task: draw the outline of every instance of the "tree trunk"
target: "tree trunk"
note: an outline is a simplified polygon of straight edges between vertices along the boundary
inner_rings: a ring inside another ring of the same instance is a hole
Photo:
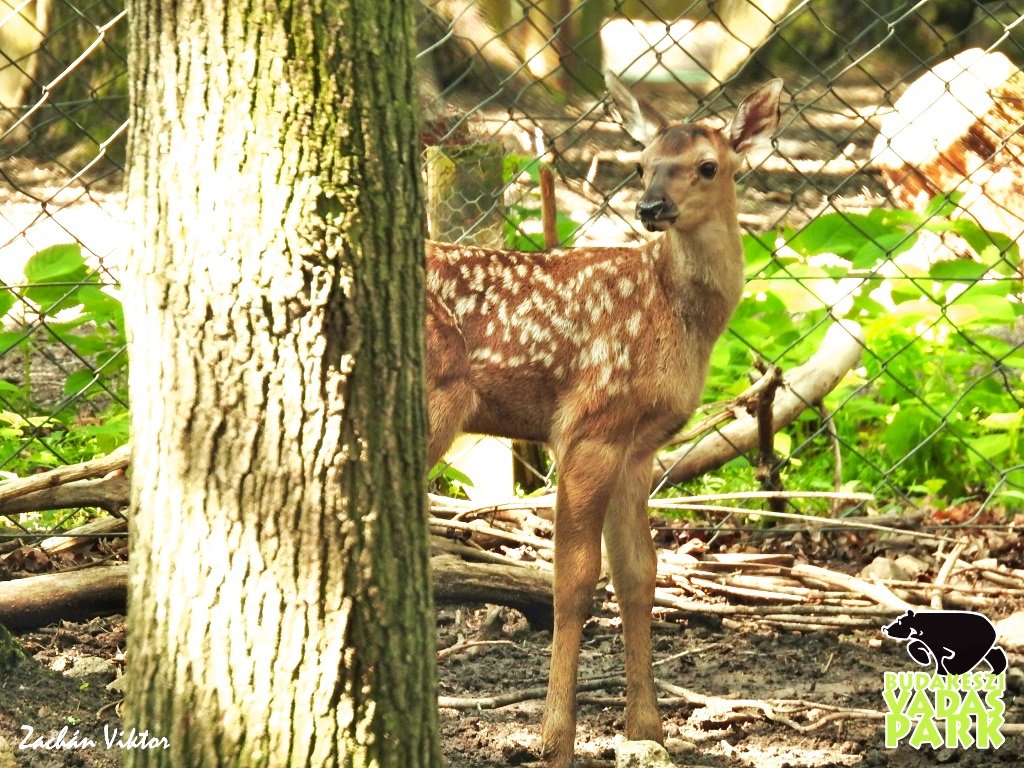
[[[407,0],[313,2],[209,3],[198,0],[132,0],[129,219],[136,225],[125,292],[130,339],[134,456],[131,576],[129,582],[129,685],[125,726],[168,738],[171,749],[127,751],[129,766],[438,766],[432,602],[429,589],[424,477],[425,412],[422,385],[423,262],[412,22]]]

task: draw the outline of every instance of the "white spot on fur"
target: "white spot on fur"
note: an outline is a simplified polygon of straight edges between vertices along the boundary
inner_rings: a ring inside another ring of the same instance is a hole
[[[641,328],[642,316],[641,312],[637,309],[629,318],[626,322],[626,331],[629,336],[633,338],[638,337]]]
[[[482,264],[477,264],[473,267],[472,274],[472,278],[468,286],[474,291],[480,292],[484,291],[486,274]]]
[[[456,315],[461,318],[471,313],[476,309],[477,299],[476,294],[462,295],[455,301],[454,310]]]

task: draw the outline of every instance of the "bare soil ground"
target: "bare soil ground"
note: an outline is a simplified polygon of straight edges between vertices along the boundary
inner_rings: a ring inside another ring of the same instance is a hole
[[[670,622],[661,617],[653,630],[657,678],[704,695],[773,702],[777,714],[804,726],[830,706],[883,712],[882,677],[884,670],[917,671],[900,643],[884,638],[879,630],[788,632],[759,630],[741,620]],[[32,659],[0,680],[0,768],[109,768],[120,765],[121,750],[104,748],[104,731],[120,728],[117,704],[122,694],[105,687],[122,670],[126,641],[123,618],[115,616],[84,623],[55,625],[19,637]],[[550,633],[532,629],[518,613],[505,608],[503,621],[485,627],[486,607],[445,605],[438,608],[439,692],[444,697],[484,697],[523,693],[521,702],[494,709],[439,709],[443,754],[451,768],[486,768],[537,764]],[[1024,765],[1024,738],[1010,733],[1000,750],[884,748],[881,719],[840,718],[808,733],[744,710],[728,712],[676,701],[663,707],[667,744],[676,766],[798,768],[841,766],[920,768],[945,764],[971,768]],[[577,753],[583,766],[610,766],[623,733],[622,688],[618,681],[581,694]],[[580,683],[622,676],[621,637],[613,604],[599,605],[587,627],[581,659]],[[78,732],[99,742],[93,749],[20,750],[27,724],[35,729],[34,737],[55,734],[66,725],[66,741]],[[1024,723],[1021,656],[1010,653],[1005,723]],[[989,616],[995,619],[1022,608],[1019,597],[994,601]],[[74,677],[87,664],[98,665],[98,672]],[[778,700],[800,701],[788,711]]]
[[[879,632],[859,631],[848,634],[804,633],[761,633],[710,625],[685,627],[663,622],[655,628],[654,641],[658,679],[707,695],[758,700],[795,699],[827,705],[883,711],[882,676],[885,670],[909,670],[904,647],[891,641],[881,642]],[[802,768],[833,766],[888,766],[904,768],[944,765],[980,767],[1024,764],[1024,739],[1011,735],[998,751],[885,749],[881,720],[842,720],[805,734],[770,720],[731,715],[720,719],[707,709],[687,704],[662,706],[668,748],[675,765],[714,767]],[[472,712],[441,709],[441,728],[445,754],[453,767],[493,768],[537,761],[543,700],[534,700],[499,709]],[[509,635],[512,644],[483,646],[469,658],[451,657],[440,664],[441,694],[483,696],[545,685],[548,634],[530,632],[521,624],[512,623]],[[622,688],[612,687],[602,697],[583,695],[579,715],[577,754],[584,765],[613,765],[615,745],[623,739]],[[602,611],[589,625],[581,660],[580,681],[622,675],[621,637],[610,612]],[[1007,695],[1006,722],[1021,722],[1024,706],[1019,692]],[[442,642],[456,634],[455,612],[447,610],[440,613],[440,637]],[[463,618],[467,629],[479,621],[480,611]]]

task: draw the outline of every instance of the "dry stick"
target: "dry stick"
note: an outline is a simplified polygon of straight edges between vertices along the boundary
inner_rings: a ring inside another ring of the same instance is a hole
[[[974,585],[936,584],[927,585],[916,581],[888,579],[884,581],[888,587],[901,589],[907,591],[922,592],[929,589],[941,590],[947,592],[961,592],[970,595],[1001,595],[1017,597],[1024,596],[1024,580],[1011,580],[1016,586],[1010,586],[986,587]]]
[[[763,491],[782,491],[778,464],[774,448],[774,440],[775,432],[773,418],[773,409],[776,392],[781,382],[781,367],[771,366],[764,370],[762,378],[768,378],[769,382],[758,398],[756,405],[756,412],[759,453],[756,478],[760,483]],[[774,497],[769,499],[769,509],[775,512],[782,512],[786,508],[783,500]],[[763,361],[760,367],[764,367]]]
[[[939,570],[934,580],[934,584],[940,586],[947,582],[955,565],[957,564],[959,557],[967,546],[967,539],[963,537],[952,547]],[[931,593],[930,604],[933,610],[942,610],[943,606],[942,593],[939,589]]]
[[[506,640],[484,640],[480,641],[467,641],[461,642],[447,648],[438,650],[436,655],[439,662],[451,656],[476,648],[499,645],[516,645],[512,641]]]
[[[551,540],[517,532],[507,531],[484,524],[479,520],[469,523],[432,517],[428,520],[431,532],[440,536],[444,530],[461,530],[502,539],[543,550],[554,548]]]
[[[770,703],[766,701],[754,699],[733,699],[715,696],[706,696],[693,691],[658,679],[655,684],[663,690],[688,703],[722,712],[733,711],[742,708],[749,708],[761,713],[768,720],[782,724],[801,732],[813,731],[836,719],[884,719],[886,713],[864,709],[838,709],[807,724],[801,724],[779,714],[775,711],[781,707],[801,706],[807,709],[832,709],[831,705],[826,705],[810,702],[782,700]]]
[[[780,513],[762,510],[714,505],[680,503],[682,499],[650,499],[647,506],[657,509],[673,509],[718,512],[732,514],[752,515],[798,521],[809,527],[848,528],[852,530],[870,530],[910,537],[955,543],[951,538],[921,531],[914,531],[862,522],[858,523],[855,518],[843,519],[809,517],[805,515],[792,513]]]
[[[471,541],[467,544],[460,544],[441,536],[431,535],[431,550],[457,555],[466,560],[502,565],[517,565],[523,567],[537,568],[549,572],[553,566],[548,562],[541,559],[529,561],[516,560],[481,547]]]
[[[881,605],[893,610],[902,612],[915,607],[896,596],[884,585],[871,583],[857,578],[815,566],[801,564],[793,567],[790,572],[795,576],[808,578],[843,588],[871,599]]]
[[[691,441],[710,431],[720,423],[735,418],[737,410],[743,409],[752,412],[760,401],[765,391],[770,388],[774,390],[781,383],[776,376],[767,374],[762,376],[742,393],[729,400],[704,406],[699,411],[706,412],[719,409],[717,413],[705,417],[691,427],[673,436],[669,445],[680,445]]]
[[[475,697],[458,697],[438,696],[438,706],[442,708],[459,709],[492,709],[532,700],[539,700],[545,698],[547,693],[547,685],[539,685],[520,690],[493,696]],[[619,676],[586,680],[581,680],[577,685],[577,692],[586,692],[603,689],[612,685],[625,685],[625,679]]]
[[[782,499],[824,499],[855,502],[872,501],[876,498],[870,493],[842,493],[811,491],[751,491],[716,494],[707,494],[667,499],[649,499],[648,506],[654,509],[687,509],[690,505],[731,499],[744,500],[777,498]],[[503,502],[490,503],[482,506],[470,500],[461,500],[435,494],[429,494],[430,510],[433,514],[452,514],[462,519],[482,516],[503,511],[547,509],[554,508],[556,493],[549,493],[539,496],[520,498],[511,498]],[[856,528],[873,527],[869,524],[809,517],[798,514],[781,514],[777,515],[759,510],[741,509],[743,513],[776,516],[794,520],[814,522],[821,525],[843,525]],[[879,531],[907,533],[901,529],[875,526]],[[942,540],[944,538],[928,534],[921,534],[929,538]],[[732,511],[732,508],[714,506],[709,508]]]
[[[789,603],[805,602],[806,598],[759,588],[745,587],[729,585],[710,580],[691,576],[688,580],[695,586],[701,587],[710,592],[714,592],[732,596],[743,599],[752,599],[768,601],[781,601]]]
[[[846,373],[856,365],[863,347],[861,326],[849,321],[839,321],[829,328],[819,349],[807,362],[786,372],[773,405],[773,418],[776,428],[780,429],[795,420],[810,404],[819,402],[834,389]],[[735,421],[695,444],[688,444],[673,452],[655,458],[655,486],[680,483],[706,473],[756,446],[756,426],[754,418],[745,414],[738,414]]]
[[[756,499],[770,499],[774,498],[787,500],[806,499],[823,499],[843,501],[874,501],[875,497],[872,493],[809,491],[780,491],[747,491],[674,497],[672,501],[691,503],[704,503],[714,501]]]

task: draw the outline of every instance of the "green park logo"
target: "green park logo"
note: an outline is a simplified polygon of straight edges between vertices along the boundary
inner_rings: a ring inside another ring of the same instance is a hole
[[[918,665],[934,667],[930,672],[885,672],[883,678],[883,697],[887,710],[885,716],[885,747],[893,750],[905,741],[910,747],[999,749],[1005,739],[1000,730],[1003,723],[1007,658],[997,643],[996,630],[987,617],[974,612],[952,611],[908,611],[882,630],[890,638],[907,641],[906,652]],[[972,671],[984,660],[991,671]]]
[[[919,672],[885,672],[883,695],[887,710],[885,717],[885,747],[895,749],[904,741],[911,747],[919,750],[922,746],[956,748],[998,749],[1005,740],[999,729],[1003,725],[1005,674],[978,673],[962,675],[942,675]]]

